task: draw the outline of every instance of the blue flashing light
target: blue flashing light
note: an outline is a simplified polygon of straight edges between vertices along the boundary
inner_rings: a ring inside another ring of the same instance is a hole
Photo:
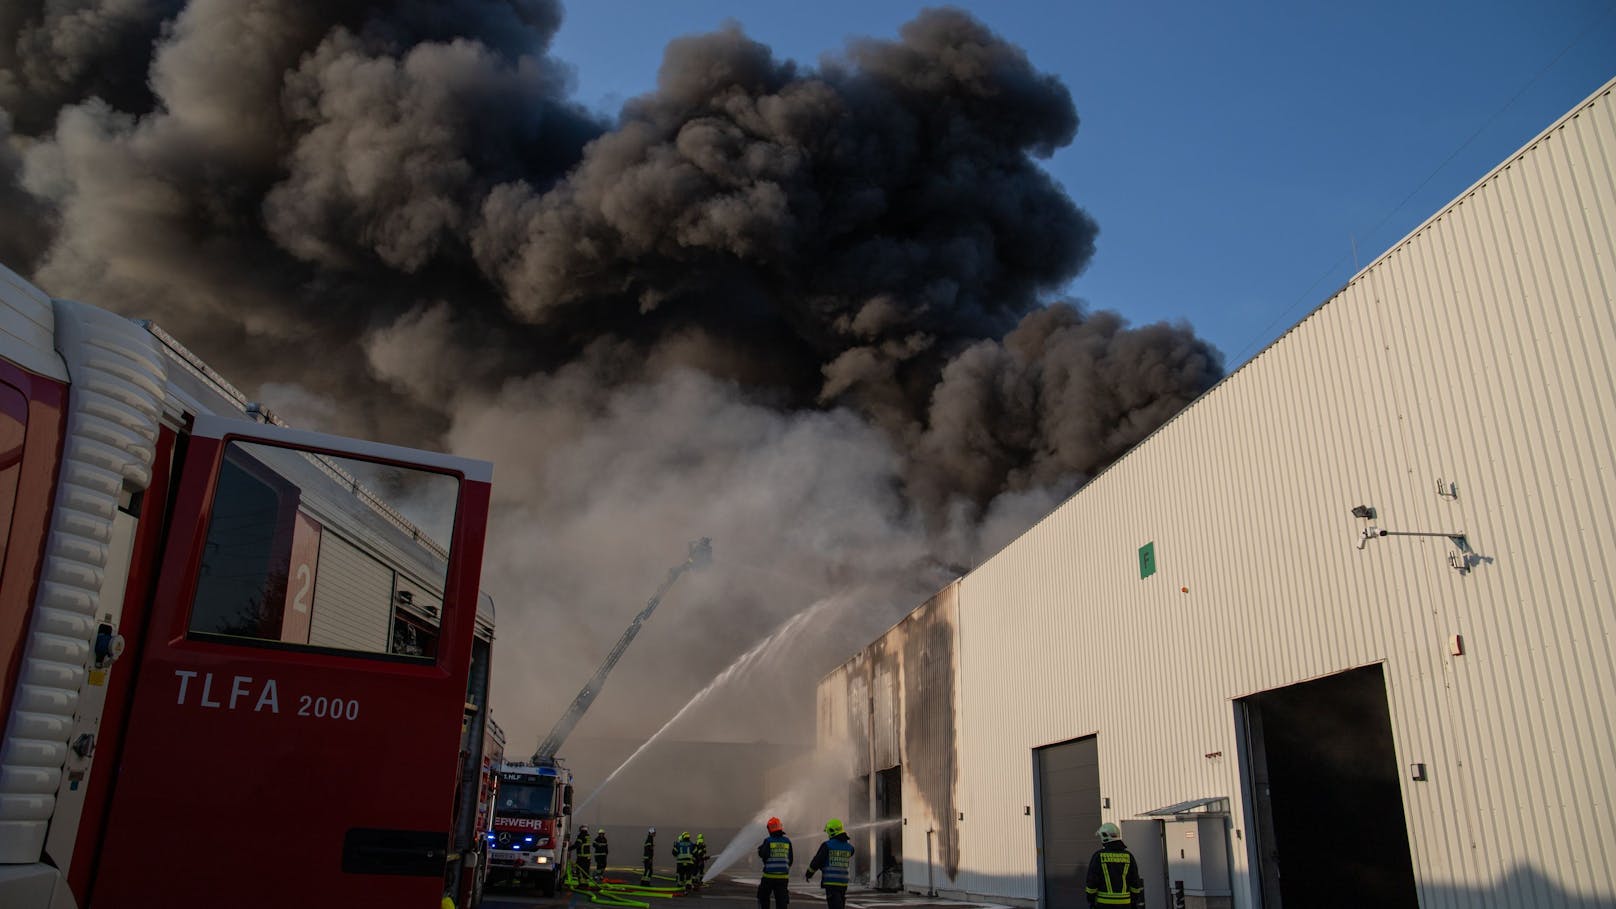
[[[525,842],[533,842],[534,837],[530,836],[526,836],[524,839]]]

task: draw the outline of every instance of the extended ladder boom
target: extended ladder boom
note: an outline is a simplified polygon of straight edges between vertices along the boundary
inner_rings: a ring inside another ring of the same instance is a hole
[[[686,571],[704,566],[711,558],[711,540],[704,537],[690,544],[687,560],[669,570],[668,576],[643,609],[633,620],[606,658],[538,747],[533,757],[534,763],[553,758],[600,691],[606,678],[665,594]]]

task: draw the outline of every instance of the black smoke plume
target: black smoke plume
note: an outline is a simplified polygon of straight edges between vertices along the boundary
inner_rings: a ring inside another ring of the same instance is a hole
[[[841,617],[736,701],[793,706],[710,718],[706,736],[803,740],[801,700],[819,674],[1019,531],[1220,378],[1221,357],[1186,326],[1127,327],[1119,317],[1053,298],[1094,255],[1097,227],[1037,163],[1074,139],[1079,121],[1068,89],[963,11],[922,11],[894,40],[862,39],[811,67],[780,59],[734,26],[670,44],[655,89],[606,117],[570,100],[571,69],[548,51],[563,14],[556,0],[309,2],[305,0],[24,0],[0,12],[0,255],[50,293],[157,320],[222,372],[301,424],[495,458],[498,500],[484,582],[501,604],[498,712],[519,752],[545,730],[693,537],[714,537],[716,565],[675,592],[621,667],[583,728],[641,737],[785,618],[822,599],[846,604]]]

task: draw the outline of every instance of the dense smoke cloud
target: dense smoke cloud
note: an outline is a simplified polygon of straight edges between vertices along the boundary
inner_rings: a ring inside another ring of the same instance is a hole
[[[0,254],[49,292],[157,320],[217,368],[301,424],[495,459],[497,500],[484,584],[501,603],[498,713],[519,752],[542,733],[695,536],[715,538],[715,570],[690,578],[642,636],[580,731],[643,737],[732,659],[797,611],[828,598],[854,604],[763,688],[752,687],[701,733],[747,740],[806,737],[800,708],[742,711],[769,691],[797,705],[821,672],[1036,519],[1220,377],[1220,356],[1184,326],[1127,327],[1117,316],[1050,299],[1093,256],[1098,228],[1037,163],[1074,139],[1079,121],[1068,89],[970,16],[948,8],[920,13],[895,40],[862,39],[812,68],[781,59],[734,27],[672,42],[655,88],[609,119],[569,100],[570,69],[547,49],[562,19],[555,0],[363,1],[90,0],[7,5],[0,24]]]

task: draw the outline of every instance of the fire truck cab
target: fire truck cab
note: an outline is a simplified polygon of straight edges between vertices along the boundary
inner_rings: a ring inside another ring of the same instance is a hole
[[[78,302],[54,299],[0,266],[0,906],[14,908],[357,905],[434,906],[447,894],[467,906],[482,854],[476,793],[487,722],[494,611],[478,587],[493,468],[485,462],[288,428],[159,328]]]
[[[554,896],[566,862],[572,810],[572,774],[560,761],[547,760],[538,762],[504,761],[499,766],[497,791],[492,823],[486,835],[489,853],[488,884],[534,885],[546,896]]]

